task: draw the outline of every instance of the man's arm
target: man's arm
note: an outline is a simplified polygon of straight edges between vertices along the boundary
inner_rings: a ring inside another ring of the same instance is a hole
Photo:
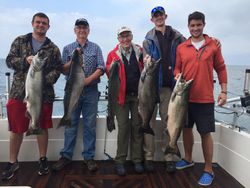
[[[104,74],[105,70],[104,60],[103,57],[102,52],[100,47],[98,45],[96,54],[97,60],[97,67],[96,71],[86,78],[85,79],[84,83],[86,87],[86,85],[88,85],[94,81],[99,79],[101,75],[102,76]]]
[[[98,68],[95,72],[90,75],[89,77],[85,78],[84,83],[85,86],[89,85],[91,83],[96,80],[100,78],[100,76],[102,76],[104,71],[102,69]]]
[[[182,67],[180,52],[178,51],[180,51],[179,47],[177,47],[176,56],[176,62],[174,70],[174,75],[176,80],[177,80],[181,72],[181,65]]]
[[[63,64],[61,72],[65,75],[68,75],[69,73],[71,62],[70,55],[68,50],[65,46],[63,49],[62,58],[62,62]]]
[[[6,58],[6,63],[8,67],[16,71],[22,71],[24,72],[28,70],[29,68],[29,64],[26,60],[26,57],[27,57],[32,54],[27,54],[27,56],[22,56],[24,55],[20,53],[21,43],[20,39],[21,40],[19,37],[15,39],[12,44],[9,52]]]
[[[148,40],[146,38],[143,42],[143,57],[144,59],[147,55],[151,56],[151,53],[149,47],[150,45]]]
[[[221,86],[221,91],[218,97],[218,101],[217,99],[218,105],[220,105],[221,106],[225,104],[227,99],[227,72],[223,57],[221,51],[221,47],[218,47],[217,45],[217,50],[215,56],[214,68],[218,76],[218,79]]]
[[[61,72],[62,66],[62,61],[60,51],[58,47],[55,47],[54,52],[55,56],[50,59],[54,62],[50,62],[51,64],[50,72],[49,72],[45,75],[46,83],[48,83],[52,85],[55,84],[59,77]]]
[[[225,104],[227,100],[227,83],[222,83],[220,84],[221,86],[221,91],[218,97],[218,100],[217,101],[219,106],[221,106]]]

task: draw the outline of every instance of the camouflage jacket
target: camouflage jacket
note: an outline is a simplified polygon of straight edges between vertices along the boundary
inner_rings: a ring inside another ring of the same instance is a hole
[[[25,35],[17,37],[12,44],[10,51],[6,59],[6,63],[9,68],[14,70],[13,80],[10,92],[9,98],[19,100],[24,100],[25,94],[25,82],[28,71],[30,65],[26,61],[26,57],[31,55],[35,55],[32,46],[32,33],[30,33]],[[43,102],[52,103],[55,95],[53,86],[59,77],[60,75],[62,64],[61,56],[59,48],[49,39],[47,38],[40,50],[43,50],[48,58],[43,70],[44,75],[43,96]]]

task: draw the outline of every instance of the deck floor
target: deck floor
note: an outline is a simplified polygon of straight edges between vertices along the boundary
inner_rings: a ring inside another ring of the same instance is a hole
[[[99,170],[94,173],[90,173],[82,161],[75,161],[59,172],[50,172],[48,175],[42,176],[37,175],[37,169],[38,165],[37,162],[21,162],[19,169],[11,180],[5,181],[0,180],[0,186],[29,186],[33,188],[105,188],[115,188],[113,187],[122,188],[193,188],[200,187],[197,182],[202,172],[203,166],[205,164],[198,163],[193,167],[184,170],[180,170],[173,174],[169,174],[165,172],[165,166],[163,162],[154,162],[155,169],[153,173],[144,173],[139,175],[134,172],[132,162],[126,162],[127,171],[127,175],[124,177],[117,176],[114,169],[114,161],[98,161]],[[213,164],[214,166],[215,179],[213,183],[210,187],[215,188],[243,188],[243,186],[229,174],[217,164]],[[0,171],[1,173],[5,163],[0,163]]]

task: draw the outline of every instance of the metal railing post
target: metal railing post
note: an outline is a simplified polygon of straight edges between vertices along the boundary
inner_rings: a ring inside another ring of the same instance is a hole
[[[10,85],[10,72],[6,72],[5,74],[6,78],[6,99],[8,100],[9,99]]]
[[[0,118],[4,118],[3,109],[3,103],[1,95],[0,97]]]

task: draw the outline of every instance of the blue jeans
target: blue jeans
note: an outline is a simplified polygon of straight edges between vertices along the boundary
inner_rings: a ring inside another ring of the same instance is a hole
[[[96,120],[98,104],[98,91],[97,84],[94,85],[85,87],[83,93],[80,97],[75,109],[72,113],[71,118],[71,127],[67,127],[65,128],[64,137],[64,148],[61,150],[60,155],[69,159],[72,159],[75,146],[76,142],[78,127],[81,113],[82,113],[83,123],[84,128],[83,129],[83,143],[84,149],[82,153],[83,158],[86,160],[93,159],[95,155],[96,130]]]

